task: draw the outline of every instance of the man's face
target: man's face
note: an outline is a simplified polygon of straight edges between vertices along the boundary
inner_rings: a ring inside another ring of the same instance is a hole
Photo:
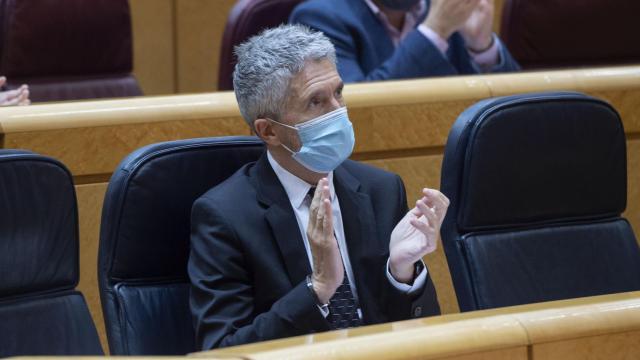
[[[344,84],[332,62],[327,60],[308,61],[301,72],[295,75],[291,81],[289,95],[281,121],[286,124],[294,126],[345,106],[342,94]],[[291,145],[292,150],[297,151],[301,146],[297,133],[291,129],[276,126],[274,130],[285,144]]]

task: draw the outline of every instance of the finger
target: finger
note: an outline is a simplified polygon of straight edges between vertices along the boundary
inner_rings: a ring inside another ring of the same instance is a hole
[[[22,91],[19,88],[17,89],[6,91],[3,94],[5,95],[7,100],[10,100],[16,98],[20,95]]]
[[[420,232],[425,235],[431,234],[433,230],[424,222],[417,219],[410,219],[410,224]],[[430,236],[426,236],[428,242],[429,237]]]
[[[324,212],[326,220],[325,224],[328,226],[324,228],[328,231],[333,232],[332,219],[331,197],[330,193],[330,189],[328,185],[328,180],[324,182],[322,189],[322,199],[324,208]]]
[[[433,205],[430,206],[444,207],[448,207],[450,203],[449,199],[443,194],[439,191],[432,189],[426,188],[424,189],[423,190],[423,195],[427,198],[433,201]]]
[[[319,191],[322,183],[322,178],[318,183],[312,201],[310,205],[310,212],[309,223],[313,228],[311,229],[321,229],[321,218],[319,215],[319,211],[321,207],[321,191]]]
[[[416,207],[412,208],[409,212],[414,216],[417,217],[421,216],[421,214],[420,210]]]
[[[322,191],[320,188],[316,188],[317,197],[318,197],[317,203],[317,207],[315,221],[315,229],[321,234],[325,233],[324,232],[324,228],[325,212],[324,201],[322,197]]]
[[[2,76],[0,78],[0,87],[5,85],[6,83],[6,77]]]
[[[19,98],[14,96],[14,97],[6,99],[0,103],[0,106],[11,106],[18,105],[20,101],[20,99]]]
[[[325,239],[333,239],[333,220],[332,213],[331,204],[330,200],[326,199],[323,202],[324,211],[323,226],[323,234]]]
[[[424,201],[418,201],[417,206],[420,210],[422,214],[426,219],[430,227],[435,228],[439,223],[438,218],[432,208],[428,207]]]

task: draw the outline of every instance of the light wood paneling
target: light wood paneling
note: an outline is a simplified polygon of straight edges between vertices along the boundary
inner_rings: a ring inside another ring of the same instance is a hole
[[[183,93],[208,92],[217,90],[218,67],[220,54],[220,49],[224,28],[229,11],[235,3],[235,0],[176,0],[177,65],[178,92]]]
[[[176,92],[175,55],[174,0],[130,0],[133,36],[134,68],[134,73],[145,95],[172,94]]]
[[[464,355],[468,358],[472,355],[479,356],[505,349],[517,349],[517,353],[526,354],[527,336],[523,328],[512,318],[505,316],[496,316],[462,321],[458,321],[406,330],[379,333],[299,346],[279,348],[277,342],[263,346],[263,351],[247,354],[253,360],[300,359],[311,360],[350,359],[355,360],[382,359],[391,360],[456,358]],[[216,355],[226,354],[224,350],[210,353]],[[458,341],[465,338],[464,342]]]
[[[441,358],[443,360],[523,360],[528,359],[527,347],[517,347],[515,348],[510,348],[491,351],[486,351],[475,353],[455,356],[451,357]],[[415,359],[423,359],[421,356]]]
[[[495,6],[494,24],[493,28],[495,33],[498,34],[500,33],[500,29],[503,11],[504,4],[507,0],[494,0]]]
[[[547,360],[551,359],[574,360],[581,360],[585,359],[594,360],[610,360],[614,359],[627,360],[634,360],[638,359],[640,352],[640,331],[625,332],[609,334],[541,344],[533,346],[530,360]]]
[[[627,198],[627,209],[624,214],[624,215],[630,223],[639,242],[640,240],[640,138],[627,142],[627,174],[628,182],[627,187],[628,191]]]
[[[409,207],[414,206],[416,200],[422,196],[423,187],[440,188],[440,171],[442,163],[442,155],[432,155],[430,156],[419,156],[365,161],[369,164],[396,173],[401,176],[405,185],[407,196],[407,203]],[[444,314],[460,312],[459,310],[446,258],[443,249],[441,240],[439,240],[436,252],[428,255],[424,260],[427,265],[431,277],[435,285],[442,313]]]
[[[84,295],[95,323],[97,327],[103,349],[108,352],[108,347],[98,287],[97,265],[99,238],[99,233],[103,200],[105,192],[107,187],[107,183],[96,183],[98,184],[76,185],[76,190],[79,214],[80,256],[80,280],[78,288]]]
[[[242,356],[253,359],[399,359],[468,359],[501,358],[554,360],[559,359],[630,359],[633,354],[637,355],[640,342],[640,292],[627,293],[550,302],[427,318],[298,337],[234,347],[193,354],[197,357],[216,356]]]

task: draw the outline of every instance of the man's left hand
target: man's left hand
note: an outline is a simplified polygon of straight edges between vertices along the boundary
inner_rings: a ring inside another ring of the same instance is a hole
[[[494,9],[494,0],[481,0],[475,9],[464,24],[459,30],[466,43],[467,48],[477,53],[488,50],[492,45]]]
[[[416,202],[416,206],[407,213],[396,226],[391,234],[390,245],[390,258],[389,265],[391,274],[398,282],[409,283],[413,280],[414,272],[414,264],[428,254],[436,250],[441,226],[449,205],[449,199],[439,191],[425,188],[423,192],[423,197]]]

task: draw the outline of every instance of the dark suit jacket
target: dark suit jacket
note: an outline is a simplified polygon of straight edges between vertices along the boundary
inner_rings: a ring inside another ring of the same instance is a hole
[[[415,28],[396,48],[383,25],[368,7],[364,0],[309,0],[302,3],[295,8],[289,19],[290,23],[300,23],[323,32],[333,43],[336,49],[338,71],[345,82],[371,81],[392,79],[415,78],[461,74],[477,74],[480,70],[473,64],[460,34],[456,33],[449,39],[449,47],[446,58],[439,49]],[[505,47],[501,48],[501,63],[492,68],[492,72],[519,71],[519,66]],[[425,20],[421,19],[418,24]]]
[[[306,285],[306,276],[311,270],[296,218],[285,191],[264,154],[257,162],[245,166],[226,181],[210,190],[195,202],[192,211],[191,253],[188,268],[192,284],[191,307],[198,346],[203,349],[248,343],[330,330],[329,324],[321,314],[311,292]],[[397,222],[403,217],[407,210],[404,187],[399,176],[365,165],[348,160],[334,171],[334,185],[340,204],[348,250],[365,325],[407,319],[411,317],[440,314],[433,283],[428,279],[422,291],[410,297],[394,288],[386,277],[386,265],[390,235]]]

